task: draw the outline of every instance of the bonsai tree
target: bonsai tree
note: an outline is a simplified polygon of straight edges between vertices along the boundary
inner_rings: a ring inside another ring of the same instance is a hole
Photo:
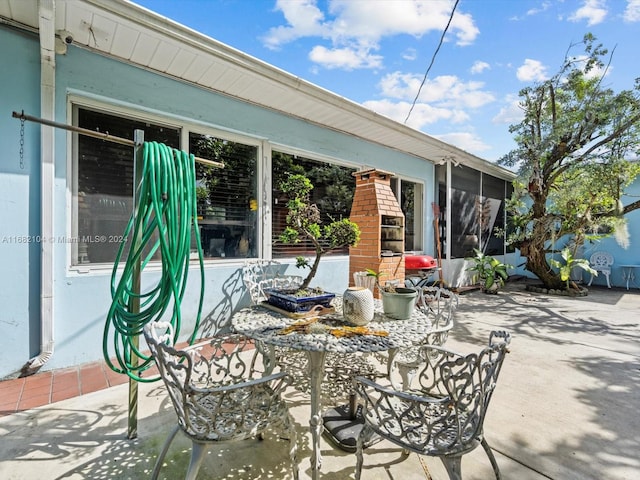
[[[562,281],[566,283],[566,290],[572,288],[579,291],[579,287],[574,282],[570,280],[571,271],[575,268],[580,268],[597,277],[597,272],[590,265],[588,260],[579,258],[574,258],[570,248],[566,247],[561,251],[562,262],[556,259],[550,259],[549,262],[551,266],[558,269],[558,272]]]
[[[513,266],[505,264],[493,257],[485,254],[478,249],[474,249],[475,257],[469,258],[474,264],[466,270],[478,272],[476,274],[485,292],[496,292],[503,286],[508,277],[507,269]]]
[[[299,243],[305,240],[310,241],[315,250],[315,258],[311,266],[306,258],[298,256],[296,266],[300,268],[309,267],[310,271],[300,287],[300,290],[307,289],[317,270],[322,256],[331,250],[346,246],[354,246],[358,243],[360,236],[360,230],[357,224],[347,219],[335,220],[326,225],[321,225],[320,212],[316,204],[310,203],[310,193],[314,187],[310,180],[302,174],[290,174],[279,186],[280,190],[287,195],[289,199],[287,203],[288,213],[286,219],[286,227],[278,239],[284,243]]]

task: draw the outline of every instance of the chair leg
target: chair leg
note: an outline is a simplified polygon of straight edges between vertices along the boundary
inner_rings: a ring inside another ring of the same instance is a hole
[[[363,463],[363,453],[365,441],[366,437],[370,435],[369,429],[368,425],[365,424],[357,438],[356,447],[356,465],[355,480],[360,480]]]
[[[611,288],[610,281],[610,277],[609,273],[605,273],[605,275],[607,283],[608,288]]]
[[[445,455],[439,457],[444,465],[447,472],[450,480],[462,480],[461,471],[461,455],[451,455],[449,456]]]
[[[402,364],[398,364],[398,371],[400,375],[402,383],[402,388],[404,392],[409,390],[417,372],[417,368],[413,366],[404,365]]]
[[[170,445],[175,437],[180,428],[177,424],[176,427],[172,430],[167,438],[160,454],[157,460],[152,473],[151,480],[157,480],[162,464]]]
[[[590,279],[590,280],[587,286],[591,286],[592,284],[592,283],[594,276],[595,275],[591,274]]]
[[[196,480],[197,474],[199,470],[205,455],[209,447],[209,445],[202,443],[192,442],[192,450],[190,463],[184,480]]]
[[[483,437],[481,444],[488,457],[494,471],[495,476],[497,480],[501,480],[501,474],[494,455],[490,447]]]

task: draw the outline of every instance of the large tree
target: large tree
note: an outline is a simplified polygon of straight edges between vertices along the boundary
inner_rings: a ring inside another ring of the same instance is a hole
[[[575,249],[587,241],[614,234],[623,243],[626,229],[625,214],[640,207],[640,200],[623,206],[620,198],[625,189],[640,172],[638,157],[640,150],[640,79],[636,79],[634,88],[616,93],[605,86],[611,55],[588,33],[583,39],[584,55],[572,56],[571,52],[578,44],[571,45],[559,71],[552,77],[520,91],[520,105],[524,112],[523,120],[509,128],[519,146],[499,160],[501,164],[519,168],[519,180],[515,182],[514,194],[508,205],[511,216],[508,242],[518,248],[527,259],[525,268],[538,277],[547,288],[564,289],[567,285],[550,266],[548,254],[557,252],[568,238]]]

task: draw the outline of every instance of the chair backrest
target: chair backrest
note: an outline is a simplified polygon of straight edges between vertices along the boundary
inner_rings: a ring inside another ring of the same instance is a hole
[[[436,423],[442,426],[443,430],[449,430],[451,425],[457,425],[454,429],[457,433],[455,437],[443,436],[442,440],[434,442],[435,449],[462,451],[470,443],[476,440],[482,432],[484,419],[510,342],[510,333],[503,331],[495,331],[490,334],[489,345],[478,353],[462,355],[443,349],[425,347],[432,351],[425,354],[426,361],[425,368],[419,372],[418,379],[422,390],[432,396],[439,397],[447,397],[449,400],[445,418],[440,419]],[[433,438],[438,438],[437,432],[433,431]],[[432,355],[435,350],[440,355]]]
[[[603,271],[604,270],[609,271],[611,266],[614,262],[613,256],[609,252],[599,251],[593,253],[590,258],[589,263],[592,268],[599,271]]]
[[[225,386],[240,384],[263,376],[270,371],[265,371],[263,362],[258,361],[261,354],[245,336],[233,335],[216,338],[178,350],[173,346],[174,334],[171,324],[167,322],[151,322],[144,326],[144,335],[178,417],[179,424],[188,435],[195,437],[218,437],[220,432],[214,430],[220,426],[209,425],[211,418],[201,414],[203,409],[212,409],[226,401],[228,406],[231,404]]]
[[[427,286],[420,289],[417,301],[417,307],[431,319],[432,325],[432,331],[429,335],[426,344],[441,346],[446,342],[448,335],[454,324],[454,312],[458,305],[458,295],[451,291],[441,287]]]
[[[264,289],[269,288],[285,288],[289,287],[294,288],[302,284],[303,280],[301,276],[285,275],[280,274],[284,267],[280,262],[273,260],[257,259],[246,261],[242,269],[242,277],[253,304],[257,304],[267,299]]]

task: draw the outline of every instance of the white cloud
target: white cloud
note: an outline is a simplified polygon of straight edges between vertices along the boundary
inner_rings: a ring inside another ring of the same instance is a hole
[[[406,125],[417,130],[422,130],[427,126],[442,121],[454,124],[460,124],[469,121],[469,116],[465,111],[434,106],[426,103],[416,103]],[[389,100],[371,100],[363,103],[364,106],[397,122],[404,123],[411,108],[411,102],[402,101],[396,102]]]
[[[525,15],[530,16],[536,15],[547,10],[551,7],[551,3],[547,1],[543,2],[539,8],[533,8],[527,11]]]
[[[276,49],[289,42],[306,37],[319,37],[330,42],[331,46],[323,46],[318,57],[325,60],[329,57],[326,52],[334,51],[339,52],[347,48],[355,51],[360,58],[377,57],[369,54],[367,50],[378,50],[381,38],[399,35],[410,35],[418,38],[430,32],[442,32],[448,21],[454,3],[449,0],[420,0],[396,2],[375,2],[375,9],[369,0],[329,0],[326,15],[318,6],[317,0],[302,0],[298,1],[278,0],[275,9],[282,11],[287,24],[272,28],[263,39],[266,47]],[[457,9],[449,27],[448,36],[455,36],[457,45],[467,45],[473,42],[480,33],[471,16]],[[356,67],[350,66],[353,62],[342,63],[344,59],[342,55],[335,55],[337,63],[332,64],[328,62],[323,65],[328,68],[375,68],[382,62],[363,61]]]
[[[427,80],[422,88],[419,99],[420,102],[435,104],[442,107],[462,109],[467,108],[478,108],[495,100],[494,94],[484,90],[484,82],[463,82],[458,77],[451,75],[444,75]],[[380,81],[379,86],[382,96],[402,100],[413,101],[420,86],[422,79],[421,75],[395,72],[385,75]]]
[[[605,76],[605,77],[611,74],[614,68],[613,66],[609,65],[608,66],[598,67],[593,67],[589,72],[585,72],[585,76],[588,78],[599,78]],[[590,57],[583,55],[570,57],[579,69],[581,62],[583,68],[581,68],[583,72],[589,58]]]
[[[453,132],[451,133],[436,135],[431,135],[434,137],[449,144],[455,145],[459,148],[468,152],[479,154],[492,148],[484,142],[475,134],[467,132]]]
[[[640,21],[640,0],[627,0],[627,5],[625,10],[623,16],[625,22],[636,22]]]
[[[524,117],[524,111],[520,105],[520,101],[518,97],[514,95],[510,95],[505,98],[506,105],[502,107],[497,115],[491,119],[493,124],[503,124],[510,125],[519,123]]]
[[[365,49],[340,48],[328,49],[322,46],[315,46],[310,52],[309,57],[313,62],[324,66],[329,69],[338,68],[346,70],[351,70],[359,68],[376,68],[381,66],[382,62],[382,57],[378,55],[372,55]]]
[[[490,69],[490,67],[489,63],[482,61],[475,61],[470,70],[471,74],[477,74],[481,73],[485,70]]]
[[[424,103],[417,103],[413,109],[407,125],[418,130],[435,123],[439,121],[444,121],[456,124],[463,123],[469,121],[469,115],[463,111],[447,108],[443,108]],[[384,100],[377,100],[367,101],[363,103],[364,106],[378,113],[403,124],[411,108],[411,102],[403,101],[396,102],[386,99]]]
[[[417,51],[413,48],[409,48],[402,54],[402,58],[406,60],[412,61],[416,59],[417,57]]]
[[[598,24],[602,22],[606,16],[608,12],[606,8],[604,8],[604,2],[601,0],[584,0],[584,5],[569,16],[568,20],[574,22],[579,22],[583,20],[587,20],[587,25],[590,26]]]
[[[516,75],[519,80],[525,82],[538,81],[542,81],[546,80],[547,76],[546,72],[547,68],[540,61],[529,59],[525,59],[524,64],[517,69]]]
[[[276,4],[276,9],[282,12],[289,26],[281,26],[270,28],[268,35],[263,40],[268,48],[277,49],[280,45],[288,43],[302,37],[311,36],[324,36],[328,34],[331,29],[323,22],[324,18],[324,13],[316,6],[316,0],[304,0],[294,1],[278,0]]]

